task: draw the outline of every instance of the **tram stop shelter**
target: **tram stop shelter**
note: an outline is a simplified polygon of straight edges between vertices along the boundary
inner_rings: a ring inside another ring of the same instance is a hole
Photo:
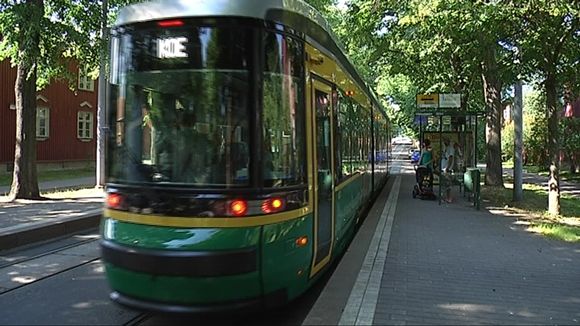
[[[438,185],[438,201],[441,205],[444,188],[458,186],[463,196],[473,197],[473,205],[479,210],[480,196],[480,172],[477,168],[478,124],[478,119],[484,112],[467,110],[462,104],[461,94],[453,93],[437,93],[435,94],[417,94],[416,99],[416,107],[414,123],[419,125],[419,138],[421,146],[421,153],[425,150],[422,145],[427,138],[431,143],[434,165],[433,185]],[[451,173],[445,173],[440,166],[445,150],[445,141],[451,146],[455,147],[455,158]]]

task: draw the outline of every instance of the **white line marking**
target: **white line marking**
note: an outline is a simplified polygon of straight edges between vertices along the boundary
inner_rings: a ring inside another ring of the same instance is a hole
[[[401,177],[397,176],[381,215],[362,266],[352,290],[338,325],[371,325],[373,320],[379,293],[384,267],[386,261],[392,226],[397,203],[399,190],[401,181]]]

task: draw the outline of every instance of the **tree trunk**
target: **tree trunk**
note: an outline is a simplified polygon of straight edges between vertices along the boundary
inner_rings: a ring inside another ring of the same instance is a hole
[[[548,183],[548,212],[553,215],[560,215],[560,196],[559,177],[560,161],[559,138],[559,113],[557,107],[557,97],[555,76],[552,74],[548,74],[545,84],[546,90],[546,102],[548,110],[548,146],[550,162],[550,171]]]
[[[17,71],[17,76],[15,85],[16,105],[16,135],[14,165],[13,178],[11,189],[9,196],[10,200],[19,199],[31,199],[40,198],[36,167],[36,73],[32,72],[29,77],[29,70],[19,64]]]
[[[21,42],[19,46],[19,56],[21,60],[17,67],[17,75],[15,83],[16,115],[16,134],[13,178],[9,196],[9,200],[20,199],[37,199],[41,198],[39,190],[36,166],[36,102],[37,62],[39,55],[40,30],[38,27],[44,13],[44,5],[43,0],[33,0],[25,2],[28,7],[26,12],[29,25],[20,26]]]
[[[501,157],[501,126],[502,110],[500,94],[501,94],[501,83],[497,77],[497,65],[495,55],[495,51],[493,46],[487,46],[485,52],[485,58],[481,65],[485,100],[486,106],[486,145],[487,143],[486,163],[485,184],[492,186],[499,186],[503,187],[502,164]]]

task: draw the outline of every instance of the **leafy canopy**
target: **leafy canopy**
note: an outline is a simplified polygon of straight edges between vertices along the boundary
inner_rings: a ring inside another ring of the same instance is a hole
[[[96,72],[100,55],[106,52],[106,43],[101,36],[102,16],[102,1],[86,0],[35,0],[0,0],[0,60],[9,59],[12,65],[25,65],[29,67],[36,66],[38,75],[38,86],[42,87],[48,84],[52,78],[60,79],[65,78],[71,81],[73,77],[70,71],[71,64],[79,62]],[[109,6],[107,15],[109,24],[113,19],[120,6],[140,1],[132,0],[108,0]],[[35,35],[38,35],[38,47],[35,46]]]

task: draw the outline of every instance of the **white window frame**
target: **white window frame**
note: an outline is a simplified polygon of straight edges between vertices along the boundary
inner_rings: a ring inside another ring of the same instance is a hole
[[[39,139],[45,139],[49,138],[50,130],[50,109],[47,107],[37,107],[36,110],[36,138]],[[44,117],[45,123],[44,122],[45,127],[43,133],[40,127],[41,123],[41,119],[43,119]],[[41,117],[41,113],[39,112],[44,112],[43,117]]]
[[[94,88],[95,80],[94,80],[90,77],[88,73],[88,69],[86,67],[84,68],[79,68],[78,77],[78,89],[80,90],[94,92]]]
[[[93,139],[93,130],[94,116],[93,112],[87,111],[77,111],[77,138],[81,140],[88,140]]]

